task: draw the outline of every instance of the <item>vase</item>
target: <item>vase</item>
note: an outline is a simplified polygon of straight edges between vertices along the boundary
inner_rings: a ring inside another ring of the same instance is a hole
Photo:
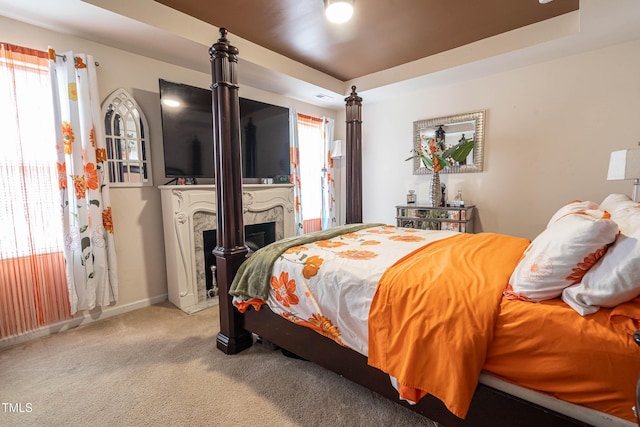
[[[439,173],[440,172],[434,171],[432,175],[430,186],[430,191],[431,203],[433,207],[437,207],[441,206],[442,200],[442,191]]]

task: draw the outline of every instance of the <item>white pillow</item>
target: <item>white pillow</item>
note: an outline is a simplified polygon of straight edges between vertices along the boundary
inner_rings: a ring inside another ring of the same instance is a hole
[[[555,221],[551,222],[547,229],[539,235],[535,239],[524,252],[523,257],[514,270],[504,294],[507,298],[536,302],[559,297],[565,287],[580,283],[585,273],[604,255],[608,247],[615,239],[618,233],[618,225],[609,218],[609,214],[596,208],[584,211],[562,212]],[[564,206],[561,210],[573,210]]]
[[[619,194],[615,193],[607,196],[600,205],[600,209],[607,211],[612,215],[616,212],[630,207],[634,207],[638,205],[638,203],[632,201],[630,197],[624,194]]]
[[[596,210],[601,208],[597,203],[590,201],[585,201],[575,200],[560,208],[551,218],[547,226],[548,227],[552,224],[556,222],[561,218],[569,214],[583,212],[589,210]]]
[[[613,307],[634,298],[640,294],[640,204],[634,202],[625,195],[610,195],[603,202],[601,206],[606,206],[611,213],[612,219],[619,225],[620,235],[604,256],[584,277],[580,284],[566,288],[562,294],[562,299],[579,313],[584,316],[595,312],[601,307]]]

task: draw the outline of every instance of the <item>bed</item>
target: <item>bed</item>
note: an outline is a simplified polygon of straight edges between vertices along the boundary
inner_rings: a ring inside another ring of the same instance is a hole
[[[590,239],[589,260],[582,263],[581,278],[595,263],[604,264],[622,227],[598,206],[577,202],[561,207],[548,224],[555,234],[543,233],[535,241],[495,234],[463,235],[451,232],[427,232],[377,224],[362,224],[361,183],[361,101],[354,88],[346,100],[347,178],[347,226],[274,243],[250,256],[243,236],[237,77],[238,50],[227,41],[225,28],[220,30],[221,37],[211,48],[216,180],[217,232],[216,260],[220,293],[220,331],[217,337],[217,349],[232,355],[252,346],[256,336],[291,353],[327,368],[394,401],[447,426],[479,425],[635,425],[633,411],[636,379],[640,373],[640,351],[632,339],[640,317],[640,301],[632,283],[624,292],[625,302],[587,314],[601,295],[574,282],[574,292],[565,299],[545,297],[564,290],[555,282],[541,290],[534,279],[554,274],[540,261],[540,252],[557,251],[560,257],[567,257],[567,247],[554,247],[558,233],[585,236],[583,227],[595,227],[598,239]],[[345,287],[347,296],[332,296],[316,287],[319,282],[334,283],[337,288]],[[464,290],[460,289],[451,271],[466,272]],[[417,306],[423,298],[436,305],[437,310]],[[536,260],[534,268],[518,270],[530,259]],[[297,294],[286,287],[294,278],[298,284]],[[242,278],[260,278],[261,286]],[[571,242],[573,247],[584,249],[584,242]],[[566,364],[564,353],[569,353],[574,363]],[[540,363],[551,377],[541,375]],[[554,345],[539,339],[549,336]],[[300,303],[310,295],[305,309]],[[353,296],[363,287],[365,295]],[[352,259],[362,264],[354,269]],[[535,334],[536,329],[550,332]],[[428,364],[420,355],[428,355]],[[553,380],[564,375],[563,382]]]

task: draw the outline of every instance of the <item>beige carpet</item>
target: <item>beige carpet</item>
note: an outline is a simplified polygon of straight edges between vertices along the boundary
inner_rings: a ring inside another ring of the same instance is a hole
[[[0,351],[0,426],[346,426],[404,426],[437,425],[313,363],[285,357],[258,344],[238,355],[227,356],[215,348],[215,336],[218,331],[218,306],[188,316],[167,302],[163,303]]]

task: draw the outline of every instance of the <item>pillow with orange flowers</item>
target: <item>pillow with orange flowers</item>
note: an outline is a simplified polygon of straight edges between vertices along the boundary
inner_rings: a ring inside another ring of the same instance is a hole
[[[593,209],[575,209],[575,206],[563,207],[554,215],[547,228],[531,242],[511,276],[508,287],[503,293],[506,298],[537,302],[559,297],[566,287],[580,283],[585,274],[606,252],[610,244],[615,240],[618,233],[618,227],[607,212],[594,208],[594,204],[589,204],[583,204],[581,208],[591,208]]]
[[[547,227],[551,226],[552,224],[556,222],[563,217],[569,214],[582,212],[590,210],[605,209],[600,207],[597,203],[590,201],[575,200],[571,202],[558,209],[548,222]]]

